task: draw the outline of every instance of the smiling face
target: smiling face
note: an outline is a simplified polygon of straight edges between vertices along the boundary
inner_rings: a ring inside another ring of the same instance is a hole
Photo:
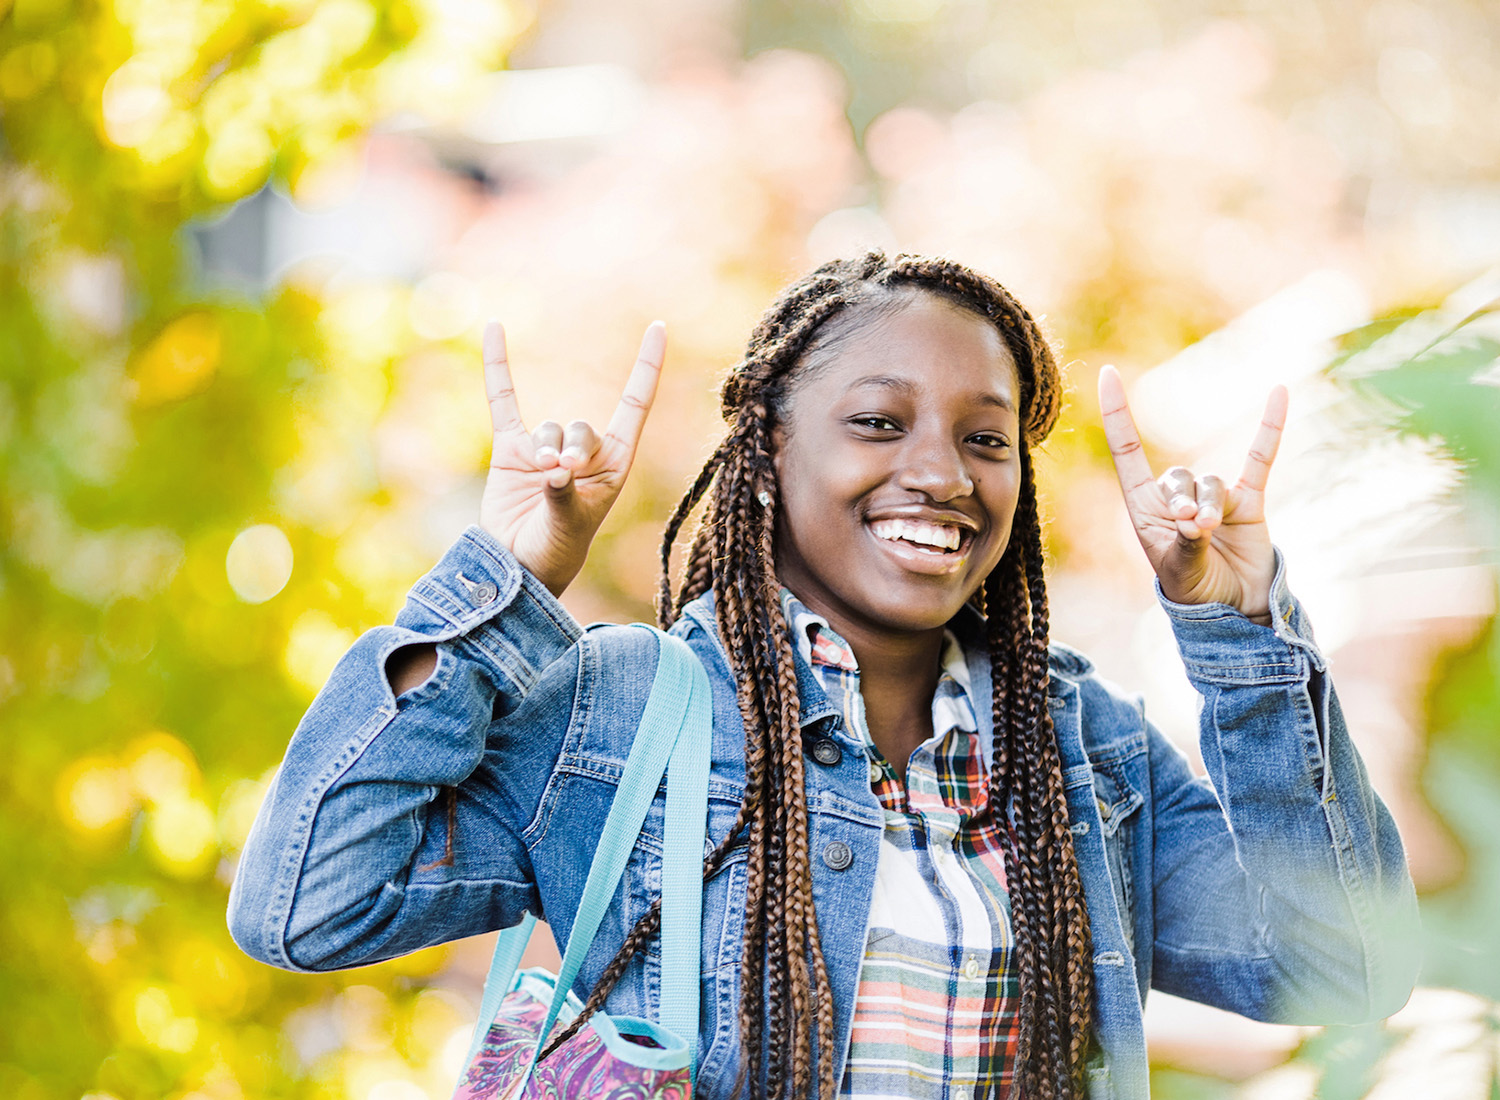
[[[809,354],[803,376],[793,382],[783,423],[773,435],[781,505],[775,554],[779,580],[851,642],[904,634],[938,634],[999,561],[1008,542],[1021,484],[1018,374],[1014,360],[993,323],[932,294],[915,292],[887,313],[854,315],[852,331]]]

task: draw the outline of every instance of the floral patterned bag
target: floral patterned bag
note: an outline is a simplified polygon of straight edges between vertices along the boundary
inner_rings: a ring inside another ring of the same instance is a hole
[[[702,666],[682,640],[653,630],[661,640],[656,676],[588,876],[558,976],[539,969],[516,971],[536,920],[531,916],[501,932],[486,983],[474,1038],[453,1100],[536,1100],[585,1097],[597,1100],[688,1100],[692,1094],[698,1031],[702,872],[712,715],[709,684]],[[582,1028],[540,1063],[536,1060],[553,1032],[576,1018],[582,1007],[570,989],[617,886],[664,773],[667,777],[663,863],[661,1021],[595,1013]]]

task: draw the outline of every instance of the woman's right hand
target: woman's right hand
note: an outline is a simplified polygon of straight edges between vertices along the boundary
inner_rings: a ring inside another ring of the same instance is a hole
[[[562,592],[582,568],[593,537],[619,493],[633,461],[640,434],[656,392],[665,353],[665,325],[659,321],[649,325],[620,401],[602,437],[584,421],[572,421],[565,427],[547,420],[529,432],[522,420],[509,369],[503,328],[495,321],[486,326],[483,341],[485,377],[493,430],[492,456],[481,503],[479,524],[504,545],[556,596]]]

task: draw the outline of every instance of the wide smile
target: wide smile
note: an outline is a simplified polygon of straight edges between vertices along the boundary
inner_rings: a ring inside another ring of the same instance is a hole
[[[864,525],[878,546],[907,570],[932,575],[944,575],[963,569],[976,535],[972,530],[955,525],[908,518],[870,520]]]

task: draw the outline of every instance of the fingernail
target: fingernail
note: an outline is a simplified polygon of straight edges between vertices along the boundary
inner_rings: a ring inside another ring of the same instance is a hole
[[[548,447],[538,447],[535,453],[535,459],[539,463],[555,462],[559,460],[559,454],[554,448]]]
[[[575,464],[583,461],[585,456],[580,448],[572,447],[567,447],[562,452],[560,458],[571,459]]]

